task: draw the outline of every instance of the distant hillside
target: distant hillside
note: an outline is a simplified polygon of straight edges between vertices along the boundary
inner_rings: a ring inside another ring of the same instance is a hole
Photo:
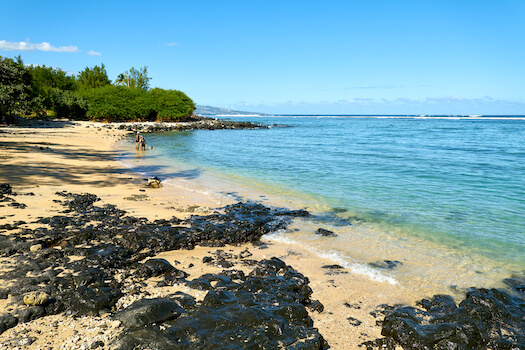
[[[197,105],[197,107],[195,111],[194,110],[194,114],[199,115],[227,115],[231,116],[240,115],[266,115],[262,113],[253,112],[239,111],[214,107]]]

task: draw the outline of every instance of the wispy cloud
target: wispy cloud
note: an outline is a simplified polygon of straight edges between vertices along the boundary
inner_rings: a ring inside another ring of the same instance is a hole
[[[169,42],[171,43],[167,43],[166,46],[169,47],[178,46],[178,43],[174,42]]]
[[[0,49],[6,51],[14,51],[18,50],[23,51],[35,51],[33,50],[56,52],[69,52],[73,53],[80,52],[77,46],[64,46],[58,47],[54,46],[47,42],[37,43],[30,43],[29,41],[19,42],[9,42],[5,40],[0,40]]]
[[[20,42],[12,42],[4,40],[0,40],[0,50],[7,51],[36,51],[55,52],[59,52],[76,53],[83,52],[78,47],[73,45],[65,46],[54,46],[47,42],[36,43],[32,43],[28,40]],[[92,56],[100,56],[101,53],[91,50],[86,53]]]

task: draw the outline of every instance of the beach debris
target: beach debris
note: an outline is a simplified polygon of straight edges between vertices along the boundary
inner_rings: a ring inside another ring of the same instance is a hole
[[[23,296],[23,301],[25,305],[31,305],[29,306],[38,305],[43,305],[50,301],[50,297],[47,293],[43,292],[31,292]]]
[[[327,237],[337,237],[337,234],[336,234],[332,231],[326,229],[320,228],[318,228],[315,233],[315,234],[320,235]]]
[[[158,188],[162,187],[162,183],[161,182],[157,177],[152,177],[154,178],[149,178],[148,181],[147,186],[153,188]]]

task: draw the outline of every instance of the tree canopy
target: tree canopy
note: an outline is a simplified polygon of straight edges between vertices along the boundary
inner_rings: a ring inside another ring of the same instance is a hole
[[[96,88],[111,84],[111,80],[109,80],[104,64],[101,64],[101,66],[96,66],[92,68],[87,67],[77,75],[77,84],[78,88],[82,89],[91,88]]]
[[[173,90],[154,89],[150,91],[145,91],[138,88],[129,88],[122,86],[108,85],[97,89],[84,90],[80,92],[83,97],[89,101],[90,107],[86,114],[92,119],[102,121],[180,121],[192,115],[195,108],[194,102],[182,92]]]
[[[58,93],[55,91],[70,91],[75,89],[75,77],[68,75],[63,69],[43,66],[31,65],[27,67],[28,71],[31,76],[31,94],[33,101],[32,111],[39,115],[45,115],[44,110],[52,110],[56,112],[56,109],[53,103],[57,99],[53,97]]]
[[[0,119],[5,119],[22,115],[31,112],[33,100],[31,97],[31,76],[28,70],[24,65],[20,55],[15,60],[8,58],[4,58],[0,56]]]
[[[136,69],[134,67],[118,76],[113,86],[109,80],[104,64],[91,68],[87,67],[76,76],[67,75],[62,69],[42,66],[25,66],[20,56],[15,60],[0,57],[0,117],[26,115],[33,113],[37,115],[45,115],[45,110],[51,110],[59,117],[78,119],[90,118],[94,120],[105,121],[179,121],[192,116],[195,109],[195,103],[181,91],[156,88],[149,90],[149,78],[146,66]]]
[[[146,66],[145,66],[138,69],[135,69],[133,66],[130,70],[123,73],[119,74],[116,80],[114,84],[124,86],[128,88],[139,88],[145,91],[149,90],[149,82],[151,79],[148,75]]]

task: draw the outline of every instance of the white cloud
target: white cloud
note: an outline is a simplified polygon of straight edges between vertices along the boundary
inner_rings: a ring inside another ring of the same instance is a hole
[[[171,42],[166,44],[167,47],[178,46],[178,43],[175,42]]]
[[[28,40],[20,42],[12,42],[4,40],[0,40],[0,50],[9,51],[36,51],[34,50],[49,52],[61,52],[76,53],[83,52],[78,47],[73,45],[56,47],[47,42],[36,43],[32,43]],[[102,53],[91,50],[86,53],[92,56],[100,56]]]
[[[9,42],[5,40],[0,40],[0,50],[9,51],[13,51],[17,50],[24,51],[32,51],[37,50],[41,51],[58,52],[69,52],[73,53],[80,52],[77,46],[66,46],[56,47],[47,42],[37,43],[30,43],[29,41],[21,42]]]

